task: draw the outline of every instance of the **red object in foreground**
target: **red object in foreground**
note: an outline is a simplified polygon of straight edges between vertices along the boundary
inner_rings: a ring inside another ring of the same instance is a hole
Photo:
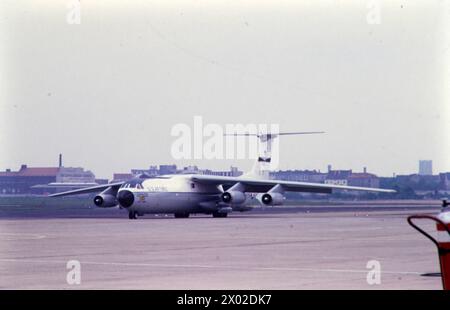
[[[410,225],[421,233],[430,240],[437,246],[439,257],[441,272],[443,287],[444,290],[450,290],[450,212],[441,212],[438,216],[424,215],[415,215],[409,216],[407,220]],[[412,221],[416,219],[427,219],[432,220],[436,222],[437,234],[437,238],[435,239]]]

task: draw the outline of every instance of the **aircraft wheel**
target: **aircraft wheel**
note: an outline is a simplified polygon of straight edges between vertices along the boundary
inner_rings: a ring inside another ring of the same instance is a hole
[[[187,218],[189,217],[189,213],[176,213],[174,214],[175,218]]]
[[[212,214],[214,218],[226,218],[228,214],[228,213],[213,212]]]
[[[137,212],[131,211],[129,211],[129,219],[137,219]]]

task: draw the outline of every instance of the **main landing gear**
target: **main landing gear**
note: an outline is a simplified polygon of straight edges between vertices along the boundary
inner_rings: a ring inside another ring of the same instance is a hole
[[[133,211],[129,211],[129,219],[137,219],[138,214],[136,213],[138,212]]]
[[[190,214],[188,213],[175,213],[174,216],[176,218],[188,218]]]
[[[226,218],[228,214],[229,213],[214,212],[212,214],[214,218]]]

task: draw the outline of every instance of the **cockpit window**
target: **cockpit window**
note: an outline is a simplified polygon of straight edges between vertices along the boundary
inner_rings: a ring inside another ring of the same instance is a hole
[[[127,182],[123,184],[122,184],[121,188],[130,188],[143,189],[143,187],[141,183],[142,182],[133,182],[133,180],[128,182]]]

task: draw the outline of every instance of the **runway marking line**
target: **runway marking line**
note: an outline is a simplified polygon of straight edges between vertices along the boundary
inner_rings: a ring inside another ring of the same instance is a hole
[[[3,240],[35,240],[42,239],[46,238],[46,235],[30,233],[0,233],[0,239]]]
[[[370,271],[366,269],[330,269],[326,268],[322,269],[316,268],[307,268],[285,267],[266,267],[244,266],[243,267],[222,265],[206,265],[184,264],[162,264],[140,263],[112,262],[102,262],[84,261],[80,260],[82,265],[92,265],[115,266],[142,267],[152,267],[175,268],[187,268],[210,269],[229,269],[240,270],[263,271],[293,271],[316,272],[352,273],[362,273],[366,274]],[[61,264],[65,265],[68,261],[44,260],[11,259],[0,259],[0,262],[15,262],[31,264],[35,263],[38,264],[42,263],[45,264]],[[383,274],[417,275],[423,274],[423,272],[407,271],[382,271]]]

